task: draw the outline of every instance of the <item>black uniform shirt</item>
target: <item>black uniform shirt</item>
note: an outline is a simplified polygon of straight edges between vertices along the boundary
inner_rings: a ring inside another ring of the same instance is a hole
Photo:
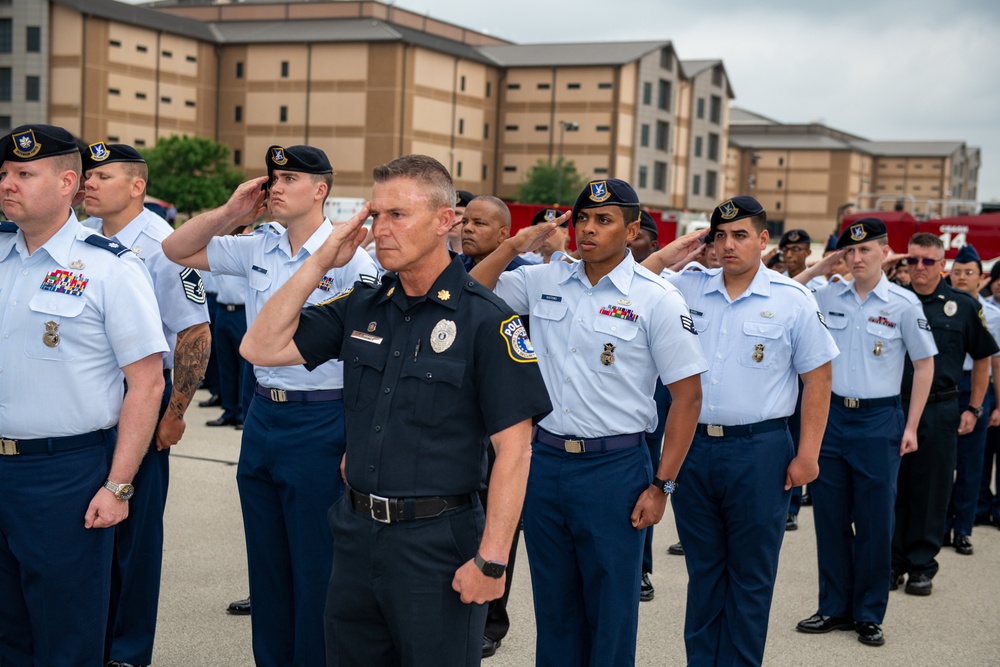
[[[394,273],[384,275],[381,286],[357,283],[352,291],[303,310],[294,341],[310,370],[332,358],[344,360],[344,397],[347,443],[346,477],[349,484],[360,491],[390,497],[456,495],[485,489],[487,437],[529,418],[540,419],[552,409],[532,348],[518,317],[501,299],[469,277],[460,260],[454,257],[425,297],[408,298]]]
[[[956,389],[962,377],[965,355],[969,354],[974,360],[991,356],[998,351],[997,344],[987,328],[982,313],[982,306],[977,300],[966,293],[955,289],[942,280],[931,295],[918,295],[939,352],[934,358],[934,376],[930,392],[934,393]],[[913,374],[912,362],[907,355],[902,384],[902,393],[909,394],[912,386]]]

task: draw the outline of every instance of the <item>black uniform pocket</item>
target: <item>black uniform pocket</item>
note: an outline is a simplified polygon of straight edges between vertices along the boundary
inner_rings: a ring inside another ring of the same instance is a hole
[[[462,386],[466,363],[464,359],[452,358],[440,356],[423,355],[412,362],[405,362],[400,375],[406,382],[407,391],[415,392],[414,403],[415,407],[414,422],[426,426],[435,426],[440,424],[446,411],[440,407],[458,399]]]
[[[344,383],[344,399],[345,407],[352,410],[361,411],[368,407],[375,399],[382,381],[382,372],[385,366],[388,350],[385,346],[363,341],[356,341],[352,339],[346,343],[342,356],[345,362]]]

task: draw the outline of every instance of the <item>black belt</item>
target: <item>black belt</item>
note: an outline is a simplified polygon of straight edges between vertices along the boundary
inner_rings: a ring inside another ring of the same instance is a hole
[[[714,425],[698,424],[696,430],[697,434],[713,437],[740,437],[770,432],[787,428],[787,418],[776,418],[751,424],[743,425]]]
[[[842,405],[847,408],[854,409],[864,409],[894,406],[898,408],[901,404],[900,396],[884,397],[869,399],[862,399],[845,397],[832,393],[831,400],[832,404]]]
[[[375,521],[389,523],[435,517],[448,510],[462,507],[472,504],[472,494],[403,498],[388,498],[358,492],[352,488],[348,489],[352,505],[355,511],[368,516]]]
[[[80,435],[30,439],[16,439],[0,438],[0,456],[6,456],[30,454],[49,454],[75,450],[108,442],[110,430],[101,430]]]
[[[272,401],[281,403],[288,402],[322,402],[342,400],[343,396],[343,389],[308,391],[289,391],[278,389],[264,387],[258,383],[256,386],[256,393],[261,396],[268,398]]]
[[[927,399],[927,403],[936,403],[957,398],[960,394],[958,389],[955,388],[938,392],[934,392],[929,394]],[[911,398],[911,394],[902,394],[902,400],[908,402]]]
[[[604,451],[610,451],[635,446],[645,441],[644,433],[627,434],[588,439],[584,438],[568,438],[553,434],[540,427],[536,429],[535,439],[541,443],[569,453],[582,453]]]
[[[225,311],[230,312],[245,311],[245,304],[226,304],[218,303],[217,305],[223,308]]]

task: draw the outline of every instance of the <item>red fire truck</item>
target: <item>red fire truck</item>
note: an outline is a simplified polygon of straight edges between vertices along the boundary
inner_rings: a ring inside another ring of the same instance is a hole
[[[884,221],[887,226],[889,245],[895,252],[906,253],[909,237],[918,232],[928,232],[937,236],[943,241],[946,252],[946,259],[953,259],[961,247],[968,244],[974,245],[985,263],[1000,257],[1000,212],[985,212],[980,214],[919,220],[908,211],[862,211],[844,215],[841,226],[841,231],[860,218],[873,217]]]

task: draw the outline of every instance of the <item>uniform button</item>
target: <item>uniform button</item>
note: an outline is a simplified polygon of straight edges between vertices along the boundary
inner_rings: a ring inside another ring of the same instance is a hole
[[[467,283],[468,288],[469,287],[473,287],[475,286],[475,282],[473,281],[471,281]]]
[[[565,382],[569,383],[571,382],[571,378],[570,377],[566,377],[565,380]]]
[[[24,270],[22,273],[22,275],[28,275],[29,271],[28,270]]]
[[[709,407],[710,411],[714,411],[715,410],[715,406],[711,406]]]
[[[718,384],[718,380],[717,379],[713,379],[712,382],[713,385],[717,385]]]
[[[15,298],[11,303],[12,306],[16,306],[17,305],[17,301]]]
[[[408,322],[411,320],[411,317],[409,316],[405,316],[404,319],[407,323]]]
[[[370,472],[374,472],[375,470],[375,466],[371,465],[368,466],[368,471]]]
[[[727,334],[727,329],[722,329],[721,332],[723,334]]]
[[[359,360],[360,359],[356,356],[355,356],[352,361],[355,363],[357,363]],[[397,357],[399,353],[397,351]]]
[[[7,333],[5,333],[3,337],[6,341],[9,338],[9,334]]]
[[[572,353],[576,353],[577,352],[576,348],[572,348],[571,351]]]
[[[582,322],[582,318],[577,318],[577,322],[580,323]]]
[[[762,327],[760,327],[759,330],[760,333],[764,333],[765,331],[766,330]]]
[[[717,355],[717,359],[722,359],[723,357],[724,356],[720,353],[718,354]]]
[[[384,389],[384,393],[387,394],[389,394],[391,390],[389,389],[391,388],[387,387]]]
[[[610,328],[614,331],[618,328],[614,325]]]
[[[570,412],[572,411],[568,408],[564,411],[568,414],[572,413]]]
[[[374,429],[375,432],[379,432],[381,431],[381,427],[379,426],[375,426]]]
[[[398,350],[394,352],[394,357],[399,357],[401,353]],[[355,358],[355,361],[357,361],[357,358]]]
[[[429,372],[425,374],[427,379],[431,379],[433,377],[432,373]]]
[[[592,292],[588,292],[588,296],[593,294],[592,293]]]

